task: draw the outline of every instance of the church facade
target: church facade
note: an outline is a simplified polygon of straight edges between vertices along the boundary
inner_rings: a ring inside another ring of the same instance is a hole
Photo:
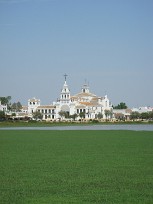
[[[112,106],[106,94],[104,97],[100,97],[90,92],[88,84],[84,84],[80,92],[72,96],[66,79],[66,75],[65,74],[65,79],[60,95],[59,99],[51,105],[42,105],[40,104],[40,100],[35,98],[31,99],[28,100],[28,115],[32,117],[33,112],[39,111],[43,116],[43,120],[48,120],[52,121],[56,120],[68,120],[66,116],[73,116],[75,115],[76,120],[82,119],[86,120],[95,119],[99,117],[99,116],[104,119],[106,119],[110,116],[111,118],[110,113],[112,113]],[[65,115],[62,113],[66,113]]]

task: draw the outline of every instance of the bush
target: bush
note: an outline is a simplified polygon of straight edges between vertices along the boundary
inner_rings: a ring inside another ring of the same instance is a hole
[[[92,123],[99,123],[99,121],[94,119],[93,121],[92,119]]]

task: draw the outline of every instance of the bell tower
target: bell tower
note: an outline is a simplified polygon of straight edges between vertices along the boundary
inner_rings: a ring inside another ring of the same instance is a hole
[[[66,80],[68,75],[66,74],[64,75],[65,81],[63,87],[61,91],[60,98],[60,102],[64,104],[66,104],[70,102],[70,91],[68,87],[67,82]]]
[[[82,87],[82,93],[89,93],[89,86],[85,83]]]

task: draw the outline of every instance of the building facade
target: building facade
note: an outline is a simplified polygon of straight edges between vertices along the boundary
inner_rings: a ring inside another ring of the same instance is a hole
[[[71,115],[77,114],[77,119],[80,119],[80,113],[84,113],[84,119],[90,120],[88,119],[93,119],[97,118],[98,114],[101,114],[104,119],[106,118],[105,110],[112,111],[112,106],[106,94],[104,97],[99,97],[94,94],[90,92],[89,87],[86,83],[82,87],[81,92],[72,96],[71,95],[69,88],[67,84],[66,79],[63,86],[63,87],[61,91],[60,98],[58,101],[53,103],[56,107],[57,112],[56,117],[56,118],[60,118],[60,114],[59,116],[60,111],[64,111]]]
[[[82,87],[81,92],[72,96],[68,85],[65,76],[65,80],[58,100],[51,105],[41,105],[40,103],[40,99],[33,98],[28,100],[28,114],[31,118],[34,111],[35,113],[36,111],[40,112],[43,116],[43,120],[53,120],[51,121],[58,120],[68,120],[67,118],[62,116],[60,112],[68,114],[67,115],[67,116],[71,116],[75,115],[77,121],[78,120],[83,118],[85,120],[96,119],[100,114],[102,119],[111,118],[111,113],[110,115],[106,114],[106,110],[110,113],[112,112],[112,106],[106,94],[104,97],[99,97],[94,94],[90,92],[89,87],[86,83]]]

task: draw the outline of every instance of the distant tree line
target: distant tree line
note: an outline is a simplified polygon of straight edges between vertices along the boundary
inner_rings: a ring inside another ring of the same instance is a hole
[[[130,116],[131,120],[135,120],[139,119],[146,120],[153,120],[153,111],[149,111],[151,112],[141,112],[143,113],[136,112],[132,112]]]

